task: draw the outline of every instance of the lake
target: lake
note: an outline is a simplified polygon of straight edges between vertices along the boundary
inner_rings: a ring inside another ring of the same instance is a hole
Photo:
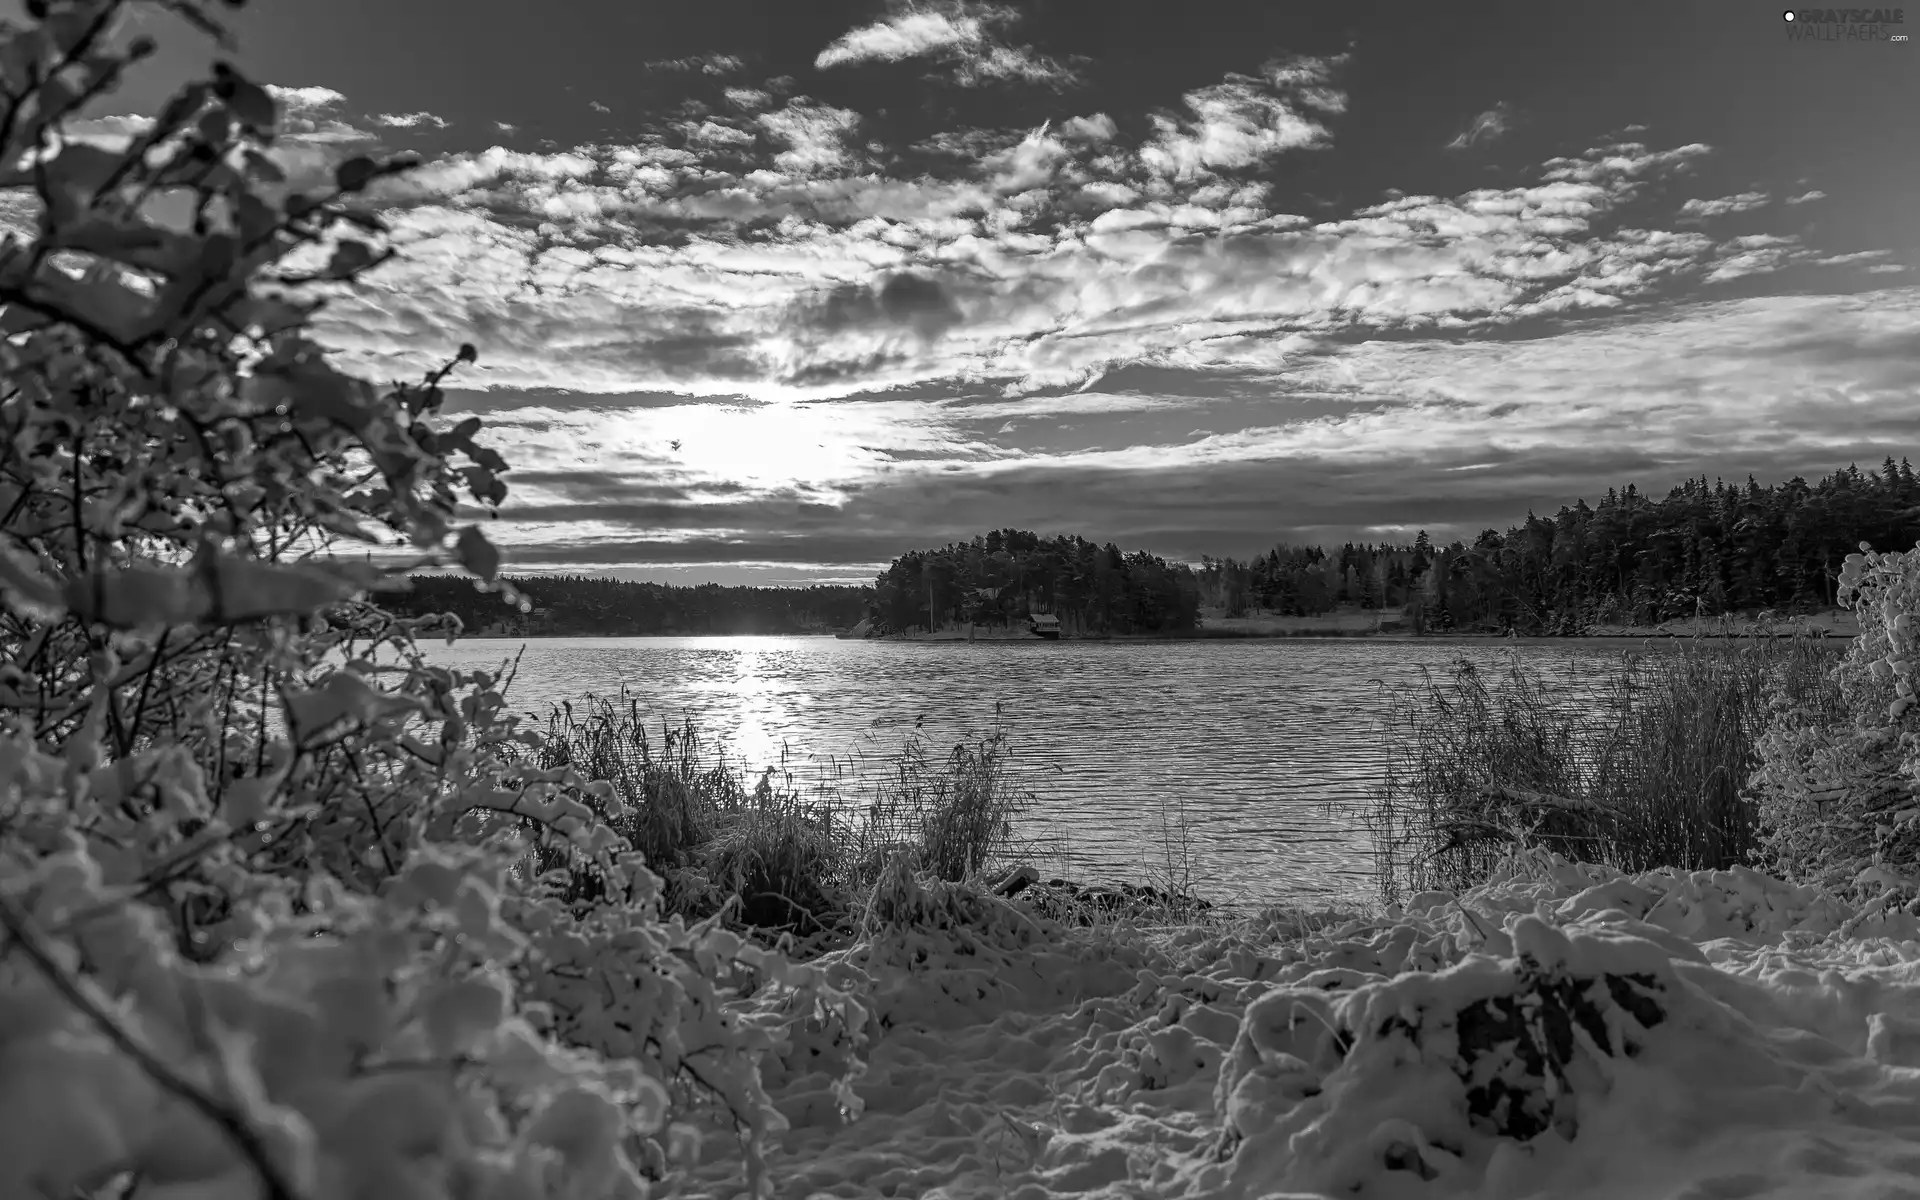
[[[1575,692],[1598,666],[1643,643],[1497,644],[1301,638],[1154,642],[1043,641],[914,643],[806,637],[655,637],[627,638],[468,639],[425,646],[434,663],[490,669],[525,646],[509,705],[545,719],[549,704],[630,690],[655,731],[691,714],[706,737],[723,741],[729,758],[755,770],[781,764],[802,789],[838,771],[864,812],[856,780],[879,773],[917,722],[932,755],[990,727],[1001,702],[1018,777],[1042,802],[1016,823],[1016,836],[1050,845],[1040,868],[1087,882],[1148,881],[1153,862],[1163,862],[1160,815],[1186,818],[1196,890],[1216,902],[1323,904],[1372,896],[1372,850],[1355,812],[1381,777],[1386,686],[1418,683],[1422,666],[1439,673],[1456,656],[1489,668],[1517,653]]]

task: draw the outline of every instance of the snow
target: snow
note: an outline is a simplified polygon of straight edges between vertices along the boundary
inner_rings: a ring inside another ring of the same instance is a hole
[[[869,988],[875,1015],[857,1117],[847,1120],[829,1082],[851,1043],[845,1031],[821,1028],[764,1065],[770,1091],[790,1122],[772,1162],[782,1197],[1097,1198],[1519,1197],[1726,1200],[1749,1197],[1920,1198],[1920,919],[1889,904],[1857,906],[1745,870],[1637,875],[1553,860],[1459,896],[1425,893],[1387,916],[1271,912],[1220,930],[1067,930],[998,900],[978,900],[962,914],[874,934],[819,959],[839,978]],[[674,1195],[739,1195],[737,1154],[723,1137],[705,1138],[704,1160]]]

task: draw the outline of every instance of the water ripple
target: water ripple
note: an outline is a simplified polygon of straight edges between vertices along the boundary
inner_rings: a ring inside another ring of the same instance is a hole
[[[433,661],[462,668],[491,667],[525,646],[511,707],[544,715],[550,702],[631,691],[654,727],[689,715],[755,772],[783,761],[802,787],[835,772],[864,805],[860,781],[873,779],[918,720],[931,752],[986,729],[1002,701],[1019,777],[1042,801],[1015,826],[1018,836],[1048,840],[1062,871],[1087,880],[1141,880],[1165,863],[1162,814],[1188,825],[1194,881],[1204,895],[1243,902],[1324,902],[1366,895],[1371,887],[1371,848],[1353,813],[1380,780],[1387,686],[1418,683],[1422,666],[1437,671],[1457,656],[1491,667],[1511,652],[1541,663],[1577,690],[1580,664],[1618,656],[1620,644],[1493,645],[1309,639],[1148,643],[1059,642],[893,643],[798,637],[469,640],[428,650]]]

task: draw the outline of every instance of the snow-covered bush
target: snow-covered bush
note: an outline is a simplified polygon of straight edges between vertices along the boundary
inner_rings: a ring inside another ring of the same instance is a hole
[[[1858,615],[1860,631],[1833,672],[1842,711],[1818,712],[1782,704],[1760,744],[1761,765],[1749,785],[1762,827],[1762,862],[1785,875],[1838,887],[1912,888],[1905,875],[1920,866],[1920,742],[1912,713],[1920,686],[1920,547],[1900,553],[1875,553],[1863,542],[1858,553],[1848,555],[1839,576],[1839,601]]]
[[[1461,893],[1425,892],[1393,918],[1354,917],[1291,942],[1261,944],[1253,962],[1194,947],[1208,974],[1158,978],[1239,1016],[1213,1084],[1213,1106],[1221,1126],[1208,1154],[1180,1165],[1184,1196],[1665,1196],[1843,1194],[1839,1177],[1867,1179],[1912,1141],[1912,1106],[1886,1098],[1913,1089],[1916,1044],[1907,1034],[1915,915],[1858,907],[1814,886],[1788,884],[1750,870],[1623,872],[1541,853],[1503,877]],[[1849,1146],[1831,1162],[1773,1150],[1812,1127]],[[1116,1036],[1137,1046],[1168,1030],[1144,1020]],[[1886,1137],[1835,1135],[1835,1126],[1856,1119]]]
[[[397,619],[364,598],[420,564],[457,565],[491,588],[500,557],[467,514],[503,500],[505,460],[475,440],[482,423],[441,416],[442,381],[478,353],[467,345],[419,384],[380,389],[335,369],[303,330],[317,305],[392,254],[367,189],[409,163],[349,158],[322,180],[290,178],[273,151],[277,111],[269,92],[225,66],[183,90],[125,146],[69,132],[74,117],[155,47],[118,31],[131,0],[29,0],[29,26],[0,28],[0,185],[34,225],[0,242],[0,968],[0,1195],[69,1195],[119,1178],[139,1197],[589,1197],[639,1195],[695,1149],[694,1122],[714,1104],[739,1132],[751,1191],[766,1195],[765,1142],[783,1126],[757,1072],[795,1029],[839,1028],[854,1045],[869,1022],[859,1002],[818,973],[713,928],[659,920],[657,877],[607,822],[619,808],[610,786],[535,765],[539,734],[518,729],[492,676],[430,667],[414,637],[457,632],[457,622]],[[530,870],[533,843],[566,847],[572,870]],[[390,568],[336,556],[350,542],[389,547]],[[196,0],[164,4],[222,39],[216,17]],[[852,1054],[833,1085],[842,1114],[855,1112]]]

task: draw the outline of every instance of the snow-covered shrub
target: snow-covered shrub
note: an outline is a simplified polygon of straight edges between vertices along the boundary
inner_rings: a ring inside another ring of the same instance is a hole
[[[1882,1154],[1904,1160],[1912,1135],[1913,1042],[1904,1039],[1917,917],[1849,903],[1815,886],[1789,884],[1748,869],[1633,874],[1545,855],[1509,877],[1462,892],[1415,896],[1400,916],[1355,918],[1291,944],[1261,945],[1253,963],[1208,956],[1225,969],[1184,982],[1239,1018],[1212,1089],[1218,1136],[1180,1168],[1186,1196],[1500,1196],[1737,1194],[1736,1180],[1764,1181],[1782,1195],[1840,1194],[1836,1176],[1868,1178]],[[1877,1148],[1864,1136],[1833,1166],[1772,1149],[1806,1128],[1831,1129],[1852,1119],[1886,1134]],[[1142,1021],[1119,1036],[1138,1043],[1153,1023]]]
[[[65,1194],[130,1172],[142,1180],[141,1196],[644,1196],[648,1192],[627,1148],[665,1125],[667,1091],[636,1064],[572,1051],[537,1031],[504,964],[520,954],[526,938],[501,918],[504,860],[472,848],[419,848],[379,898],[315,882],[298,914],[284,900],[250,915],[255,930],[237,939],[235,965],[193,964],[176,953],[158,915],[106,883],[80,838],[68,837],[68,848],[32,861],[9,853],[10,897],[3,901],[14,950],[0,967],[0,1117],[0,1195]],[[61,765],[16,737],[0,752],[17,780],[59,785]]]
[[[1904,888],[1903,874],[1920,866],[1920,745],[1912,720],[1916,691],[1920,686],[1920,547],[1900,553],[1875,553],[1863,542],[1860,552],[1848,555],[1839,576],[1838,600],[1857,614],[1860,630],[1832,675],[1842,702],[1841,712],[1814,712],[1804,707],[1780,706],[1759,746],[1761,763],[1749,785],[1762,827],[1760,861],[1784,875],[1837,887],[1882,886],[1890,879]]]
[[[836,1026],[856,1050],[866,1011],[823,975],[716,929],[658,918],[659,880],[610,823],[620,805],[610,786],[539,764],[539,734],[518,730],[493,677],[429,666],[413,639],[458,629],[437,619],[398,620],[364,598],[420,564],[455,564],[491,587],[500,556],[462,510],[503,500],[505,460],[475,440],[481,421],[444,418],[440,383],[478,353],[467,345],[419,384],[380,389],[335,369],[304,330],[318,303],[391,255],[367,188],[409,164],[348,158],[324,180],[289,179],[272,152],[278,112],[269,92],[221,63],[122,147],[67,133],[69,120],[155,47],[118,34],[131,0],[32,0],[29,26],[0,28],[0,184],[35,225],[0,242],[0,1015],[0,1195],[63,1195],[130,1177],[142,1199],[639,1196],[692,1147],[693,1110],[716,1103],[741,1136],[750,1192],[769,1194],[763,1151],[783,1122],[759,1082],[759,1060],[797,1031]],[[385,569],[334,555],[343,541],[413,554]],[[854,1113],[852,1052],[829,1083],[843,1117]],[[567,870],[533,870],[533,846],[564,849]],[[199,0],[164,5],[224,38]]]

